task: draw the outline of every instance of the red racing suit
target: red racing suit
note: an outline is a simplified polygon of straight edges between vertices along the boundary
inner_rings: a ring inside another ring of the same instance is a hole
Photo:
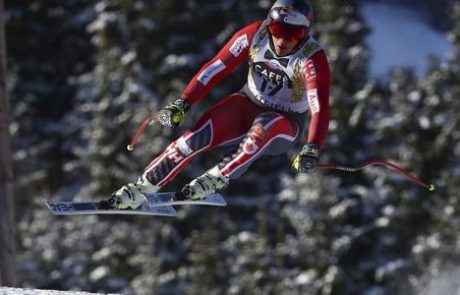
[[[220,80],[231,72],[244,61],[249,60],[248,80],[241,91],[230,95],[221,100],[204,113],[195,125],[167,147],[164,152],[152,161],[145,169],[144,175],[151,183],[161,187],[173,179],[192,158],[201,153],[216,147],[229,144],[239,145],[238,149],[232,154],[224,158],[218,165],[221,173],[231,179],[239,176],[248,168],[250,164],[262,155],[286,153],[302,135],[304,128],[308,126],[307,142],[322,146],[328,130],[330,114],[329,103],[331,76],[329,65],[324,50],[311,36],[299,44],[293,52],[286,56],[278,57],[274,50],[272,41],[267,29],[268,20],[253,23],[238,31],[213,59],[207,62],[193,78],[182,93],[181,98],[192,106],[201,100]]]

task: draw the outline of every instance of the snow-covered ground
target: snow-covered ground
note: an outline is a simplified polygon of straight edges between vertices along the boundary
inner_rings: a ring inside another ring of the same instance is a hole
[[[64,291],[44,290],[28,289],[14,288],[0,287],[0,295],[104,295],[101,293],[96,293],[78,292]]]
[[[451,48],[450,44],[442,33],[436,31],[427,24],[422,17],[415,12],[404,7],[392,4],[378,3],[363,3],[361,6],[361,12],[367,24],[371,27],[372,31],[366,39],[366,43],[370,50],[371,56],[369,72],[372,78],[381,79],[385,77],[393,67],[401,66],[414,68],[417,75],[421,77],[426,73],[429,64],[428,57],[433,54],[444,60]]]

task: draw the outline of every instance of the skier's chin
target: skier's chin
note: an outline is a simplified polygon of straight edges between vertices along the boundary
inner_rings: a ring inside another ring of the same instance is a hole
[[[274,38],[273,40],[275,52],[278,56],[282,56],[287,55],[292,52],[292,50],[296,47],[297,43],[297,42],[286,41],[281,39],[278,39]]]
[[[285,46],[275,46],[275,51],[278,56],[282,56],[288,54],[290,50],[291,49]]]

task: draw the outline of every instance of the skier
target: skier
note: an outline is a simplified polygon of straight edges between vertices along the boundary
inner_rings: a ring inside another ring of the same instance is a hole
[[[158,114],[159,124],[171,128],[180,125],[186,112],[197,103],[223,78],[245,60],[249,61],[249,71],[247,81],[241,90],[224,98],[207,110],[194,126],[173,142],[147,166],[143,174],[137,182],[127,184],[121,188],[108,199],[109,206],[116,209],[136,208],[146,201],[146,194],[154,193],[170,181],[196,156],[216,147],[231,144],[239,145],[238,150],[226,158],[202,175],[193,180],[176,193],[178,199],[203,199],[209,194],[226,187],[230,181],[242,175],[252,163],[262,155],[274,155],[286,153],[300,138],[308,124],[308,135],[304,146],[292,164],[292,170],[296,173],[306,173],[314,170],[318,160],[319,150],[326,136],[330,118],[329,101],[331,78],[329,65],[324,50],[310,34],[312,19],[312,9],[305,0],[277,0],[270,9],[267,18],[249,25],[236,32],[231,39],[220,51],[217,55],[204,65],[188,84],[179,98],[161,110]]]

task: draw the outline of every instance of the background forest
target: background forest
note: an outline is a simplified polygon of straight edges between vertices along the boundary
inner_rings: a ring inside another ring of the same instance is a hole
[[[333,70],[332,115],[329,134],[321,156],[321,162],[358,163],[369,158],[389,159],[425,180],[434,182],[439,190],[431,193],[386,168],[373,168],[357,173],[318,171],[314,174],[295,176],[289,172],[290,159],[298,149],[285,156],[264,158],[223,192],[229,204],[227,208],[179,207],[179,218],[90,216],[61,218],[52,216],[43,205],[43,199],[68,200],[88,200],[104,198],[124,183],[134,180],[146,164],[198,117],[204,109],[226,94],[238,90],[246,78],[246,64],[225,79],[187,115],[184,126],[176,131],[157,127],[149,128],[134,152],[126,152],[126,145],[142,119],[177,97],[202,64],[215,54],[239,27],[265,17],[272,1],[146,0],[17,0],[6,1],[8,64],[12,117],[11,134],[13,139],[17,232],[18,286],[48,289],[147,295],[152,294],[454,294],[459,293],[460,231],[460,142],[460,1],[406,1],[406,5],[417,5],[437,14],[432,25],[447,31],[452,50],[448,62],[432,57],[429,73],[419,78],[409,69],[395,69],[386,84],[368,79],[369,52],[363,41],[369,30],[359,11],[359,0],[311,0],[315,10],[315,35],[326,49]],[[193,161],[167,189],[175,189],[212,166],[223,154],[217,151]]]

